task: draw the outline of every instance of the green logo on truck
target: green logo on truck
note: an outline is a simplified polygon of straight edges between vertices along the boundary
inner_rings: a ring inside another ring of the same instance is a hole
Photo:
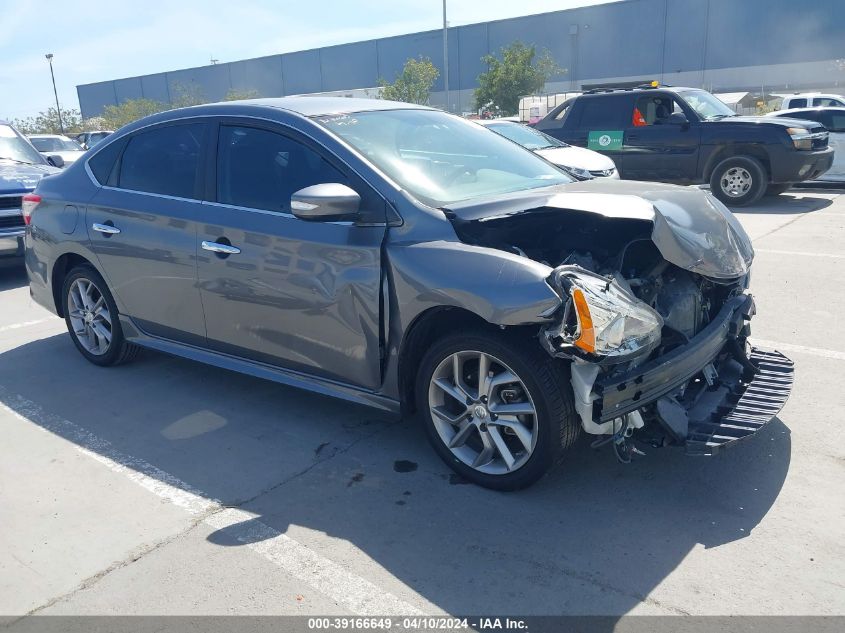
[[[624,131],[620,130],[609,130],[607,131],[590,131],[588,137],[588,149],[598,151],[612,151],[622,149]]]

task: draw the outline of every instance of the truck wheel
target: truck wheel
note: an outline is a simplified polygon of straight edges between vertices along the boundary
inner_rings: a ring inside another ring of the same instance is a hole
[[[725,159],[718,164],[713,171],[710,179],[711,193],[724,203],[733,206],[744,206],[756,202],[765,193],[768,180],[765,170],[761,163],[755,158],[746,156],[736,156]]]
[[[417,405],[433,447],[446,464],[467,480],[488,488],[500,490],[513,490],[527,487],[546,474],[578,436],[580,424],[574,410],[570,383],[563,364],[546,355],[538,348],[534,351],[503,336],[481,331],[448,336],[433,344],[422,360],[416,386]]]
[[[769,184],[764,195],[768,196],[776,196],[789,190],[793,185],[792,183],[783,183],[781,184]]]

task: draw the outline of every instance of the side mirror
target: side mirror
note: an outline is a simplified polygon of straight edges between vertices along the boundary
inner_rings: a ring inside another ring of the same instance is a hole
[[[298,218],[311,221],[349,219],[357,215],[360,204],[360,195],[349,187],[339,183],[325,183],[310,186],[299,190],[291,195],[291,212]]]
[[[60,155],[54,154],[47,157],[47,162],[51,165],[58,168],[63,168],[65,165],[65,161]]]

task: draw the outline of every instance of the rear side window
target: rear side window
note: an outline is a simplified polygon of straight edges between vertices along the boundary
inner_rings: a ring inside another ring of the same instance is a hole
[[[619,129],[626,126],[622,123],[630,116],[632,108],[628,96],[609,96],[605,97],[583,99],[579,127],[590,130]]]
[[[109,180],[116,162],[125,144],[125,139],[121,139],[104,147],[88,160],[88,165],[94,177],[100,185],[114,184]]]
[[[790,108],[798,108],[807,106],[807,98],[798,98],[790,100],[789,104]]]
[[[139,133],[131,138],[121,160],[118,186],[124,189],[187,198],[197,198],[200,157],[206,124],[201,123],[170,125]]]
[[[221,126],[219,135],[217,181],[217,202],[250,208],[289,213],[291,195],[302,188],[321,183],[334,183],[349,184],[348,179],[318,153],[302,143],[278,133],[258,128],[231,126]]]

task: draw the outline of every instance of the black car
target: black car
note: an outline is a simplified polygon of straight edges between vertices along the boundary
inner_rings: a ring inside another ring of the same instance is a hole
[[[828,147],[828,134],[823,126],[804,120],[740,116],[710,93],[700,89],[646,86],[626,89],[603,89],[589,92],[564,102],[536,124],[536,128],[567,143],[605,152],[613,159],[623,179],[650,180],[679,183],[709,183],[714,195],[724,202],[736,206],[751,204],[765,194],[781,193],[796,182],[818,178],[832,166],[833,150]]]

